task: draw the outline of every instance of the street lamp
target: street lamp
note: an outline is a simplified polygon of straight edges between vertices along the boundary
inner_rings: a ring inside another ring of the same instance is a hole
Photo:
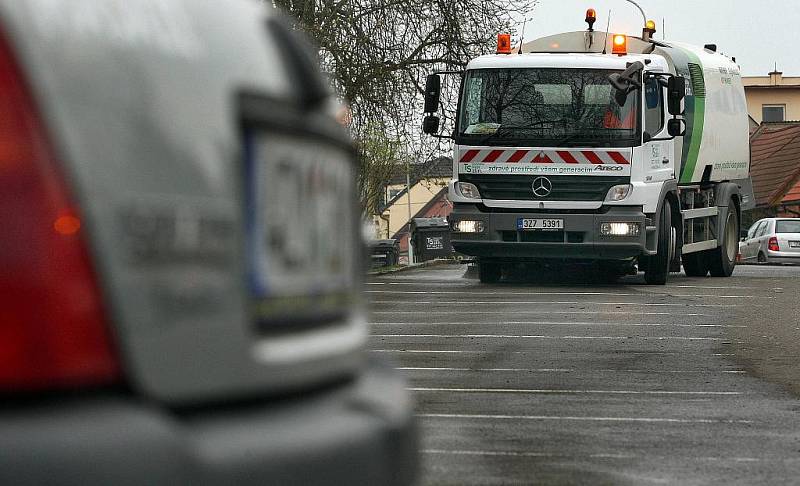
[[[632,4],[637,7],[641,14],[643,18],[643,25],[646,25],[647,23],[647,19],[645,14],[642,8],[633,0],[625,0],[628,2]]]

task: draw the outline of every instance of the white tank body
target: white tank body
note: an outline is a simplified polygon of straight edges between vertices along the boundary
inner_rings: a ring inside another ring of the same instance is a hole
[[[686,115],[687,121],[687,132],[684,138],[680,183],[685,184],[700,182],[705,172],[710,171],[709,181],[737,180],[749,177],[749,128],[747,106],[739,67],[726,56],[701,48],[681,43],[667,43],[671,47],[657,48],[654,53],[664,55],[676,71],[687,79]]]

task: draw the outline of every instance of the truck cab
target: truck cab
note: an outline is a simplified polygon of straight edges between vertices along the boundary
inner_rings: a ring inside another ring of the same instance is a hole
[[[455,250],[477,258],[482,282],[498,281],[505,267],[518,262],[566,260],[596,263],[611,280],[637,269],[645,272],[648,283],[664,283],[669,272],[680,269],[681,253],[705,252],[696,273],[711,271],[712,253],[722,245],[729,203],[733,207],[736,240],[742,192],[747,193],[747,181],[724,187],[720,183],[746,179],[749,162],[747,115],[738,67],[726,57],[687,46],[662,43],[636,37],[591,31],[560,34],[530,42],[512,54],[510,48],[471,60],[461,75],[461,87],[454,133],[453,174],[448,191],[455,208],[451,216],[452,240]],[[707,81],[721,83],[713,103],[705,103]],[[730,273],[737,254],[726,249],[727,265],[717,273]],[[720,76],[724,66],[725,80],[713,79],[712,68]],[[725,170],[721,160],[741,170]],[[682,213],[683,209],[705,212]]]

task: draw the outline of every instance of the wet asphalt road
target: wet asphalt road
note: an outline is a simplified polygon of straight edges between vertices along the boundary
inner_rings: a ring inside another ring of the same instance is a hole
[[[800,484],[800,400],[791,392],[800,390],[800,267],[738,267],[732,279],[690,278],[676,273],[665,287],[645,286],[641,277],[628,277],[616,285],[585,285],[581,275],[567,272],[485,286],[465,275],[465,265],[445,265],[374,278],[366,285],[372,308],[371,350],[392,360],[406,374],[414,394],[422,436],[422,484]]]

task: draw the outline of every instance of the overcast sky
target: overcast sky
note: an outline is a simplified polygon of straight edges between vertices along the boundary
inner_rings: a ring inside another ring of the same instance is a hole
[[[653,19],[659,28],[655,39],[662,39],[662,18],[666,25],[666,40],[681,41],[701,46],[708,43],[716,43],[720,52],[736,57],[744,75],[765,75],[774,68],[775,62],[785,76],[800,76],[800,0],[636,0],[649,19]],[[540,0],[532,13],[533,20],[524,28],[526,41],[561,32],[585,29],[584,15],[587,8],[596,8],[598,19],[594,29],[605,30],[609,9],[612,9],[610,31],[641,35],[642,17],[637,8],[624,0]]]

